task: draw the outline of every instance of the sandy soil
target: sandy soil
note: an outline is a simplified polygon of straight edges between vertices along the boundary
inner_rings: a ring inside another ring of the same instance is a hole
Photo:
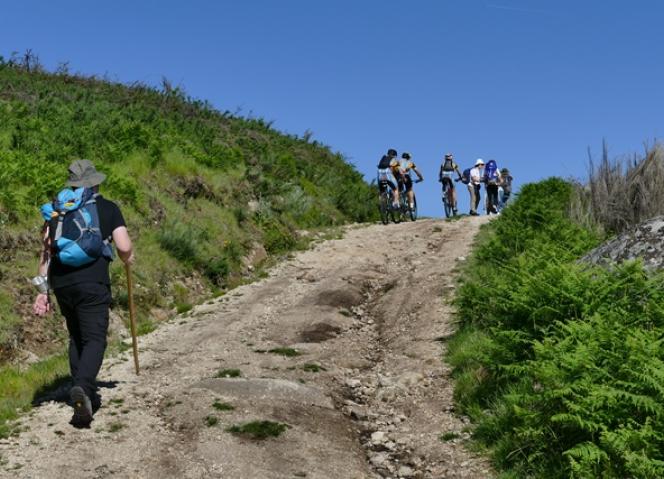
[[[454,331],[454,314],[447,302],[454,288],[456,262],[466,256],[484,218],[467,218],[458,222],[423,220],[396,225],[347,228],[343,239],[326,241],[273,268],[268,277],[256,283],[237,288],[225,296],[199,306],[140,339],[142,374],[135,377],[130,351],[107,360],[101,373],[103,404],[89,430],[76,429],[69,425],[72,409],[62,401],[47,401],[21,420],[25,433],[0,443],[0,477],[33,478],[311,478],[484,478],[494,476],[486,460],[469,453],[464,445],[466,421],[454,414],[450,368],[441,360],[446,338]],[[226,432],[227,427],[255,420],[268,420],[289,425],[279,437],[259,440]],[[279,346],[295,349],[301,355],[292,357],[266,352]],[[239,368],[241,378],[217,378],[218,371]],[[235,409],[223,412],[212,406],[215,402],[231,404]]]

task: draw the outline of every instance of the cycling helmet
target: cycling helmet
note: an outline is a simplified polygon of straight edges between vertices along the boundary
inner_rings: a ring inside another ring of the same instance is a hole
[[[410,153],[406,152],[405,151],[402,155],[402,158],[406,159],[410,159],[411,157]]]
[[[387,153],[388,156],[395,157],[397,156],[397,151],[394,149],[389,149]]]

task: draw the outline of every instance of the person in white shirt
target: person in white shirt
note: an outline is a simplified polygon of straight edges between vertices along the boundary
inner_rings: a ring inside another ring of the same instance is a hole
[[[480,158],[476,160],[475,165],[470,171],[470,183],[468,184],[468,188],[470,195],[470,216],[478,216],[479,214],[477,210],[480,200],[480,194],[482,174],[482,170],[484,167],[484,161]]]

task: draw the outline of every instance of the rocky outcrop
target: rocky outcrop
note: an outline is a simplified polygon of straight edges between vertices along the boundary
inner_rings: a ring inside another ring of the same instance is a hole
[[[664,216],[660,216],[640,224],[633,229],[622,234],[588,253],[582,260],[591,264],[604,265],[618,263],[628,260],[641,259],[646,269],[655,270],[664,268]]]

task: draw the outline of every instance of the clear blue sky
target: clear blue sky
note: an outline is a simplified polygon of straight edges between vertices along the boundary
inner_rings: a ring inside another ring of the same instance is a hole
[[[440,0],[420,1],[372,0],[112,1],[24,1],[4,3],[0,21],[0,55],[31,48],[49,69],[66,60],[74,72],[103,75],[122,82],[141,81],[158,86],[163,76],[184,87],[191,96],[206,99],[222,110],[237,110],[273,121],[276,128],[298,134],[312,130],[314,138],[345,154],[371,180],[378,159],[388,147],[410,151],[427,181],[416,187],[422,214],[441,215],[437,168],[443,152],[452,151],[464,167],[478,157],[496,159],[500,166],[509,166],[519,184],[552,175],[584,177],[588,146],[598,153],[605,137],[614,156],[643,150],[643,143],[664,135],[664,42],[661,35],[664,2],[657,0]],[[463,210],[467,208],[467,194],[462,195]]]

